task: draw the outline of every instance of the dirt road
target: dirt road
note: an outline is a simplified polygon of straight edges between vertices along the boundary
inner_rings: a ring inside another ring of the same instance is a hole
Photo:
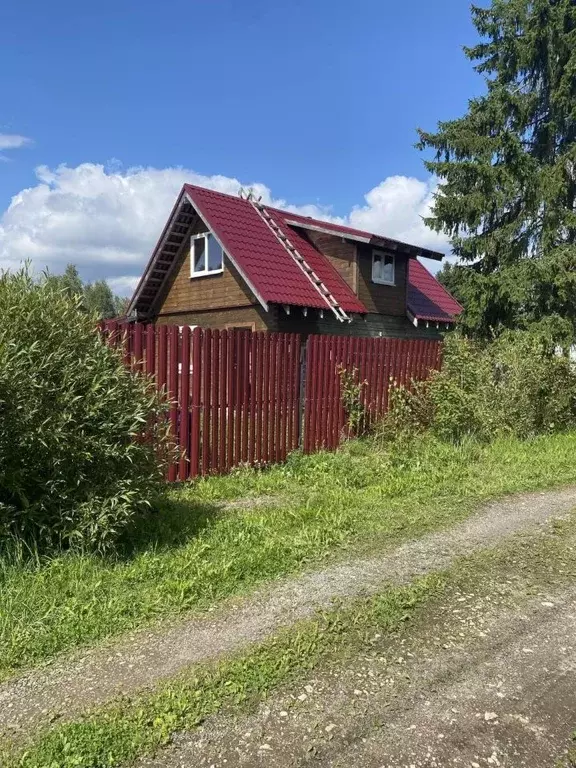
[[[406,583],[425,573],[446,568],[459,556],[494,545],[515,534],[533,531],[553,519],[560,518],[576,506],[576,487],[561,490],[519,495],[488,504],[469,520],[450,529],[425,536],[379,556],[336,565],[289,580],[257,593],[235,606],[230,606],[209,618],[192,618],[167,629],[139,632],[111,648],[97,649],[23,676],[16,680],[0,684],[0,735],[17,741],[28,737],[37,727],[55,720],[70,719],[121,694],[131,694],[159,683],[194,663],[219,657],[270,636],[279,629],[329,606],[333,600],[378,592],[387,583]]]
[[[158,768],[262,766],[281,768],[310,765],[326,768],[437,768],[460,767],[553,768],[565,753],[576,725],[576,586],[567,591],[540,593],[519,608],[464,594],[458,599],[451,614],[417,637],[387,646],[383,655],[362,657],[267,702],[256,714],[235,719],[218,716],[190,736],[184,736],[155,759],[142,760],[138,768]]]

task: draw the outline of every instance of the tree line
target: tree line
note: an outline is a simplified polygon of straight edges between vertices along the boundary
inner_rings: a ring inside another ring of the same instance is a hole
[[[87,312],[103,319],[109,319],[123,316],[126,312],[129,301],[126,297],[115,295],[106,280],[97,280],[93,282],[83,282],[75,265],[69,263],[62,275],[45,274],[44,280],[59,288],[68,295],[79,299],[81,308]]]

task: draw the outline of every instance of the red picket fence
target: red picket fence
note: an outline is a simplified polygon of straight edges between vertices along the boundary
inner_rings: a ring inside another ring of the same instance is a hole
[[[137,371],[153,376],[159,389],[165,392],[170,402],[169,415],[172,433],[180,448],[181,460],[169,468],[168,480],[175,481],[212,473],[225,473],[242,464],[263,465],[284,461],[289,452],[301,446],[307,452],[337,447],[346,433],[347,417],[341,399],[341,367],[352,373],[361,385],[361,400],[366,419],[370,420],[386,412],[391,379],[407,385],[411,379],[427,378],[430,370],[439,366],[441,345],[435,341],[356,338],[329,336],[311,336],[304,347],[298,334],[251,332],[247,330],[218,330],[160,325],[107,321],[100,324],[100,331],[107,342],[121,348],[126,365]]]
[[[368,427],[373,420],[387,412],[390,387],[393,383],[409,387],[411,380],[421,380],[427,378],[431,370],[441,367],[441,343],[433,340],[410,340],[383,338],[359,338],[328,336],[310,336],[307,349],[305,390],[306,394],[303,444],[304,452],[313,452],[323,448],[334,449],[338,446],[347,430],[348,417],[342,401],[342,370],[349,372],[358,387],[363,427]]]
[[[143,371],[155,377],[158,388],[165,391],[170,402],[169,417],[173,434],[180,448],[181,460],[169,468],[168,480],[175,481],[212,473],[224,473],[241,464],[259,465],[280,462],[299,445],[300,363],[300,337],[296,334],[253,333],[247,330],[216,330],[162,325],[156,326],[108,321],[101,324],[101,331],[108,342],[122,347],[125,362],[134,370]]]

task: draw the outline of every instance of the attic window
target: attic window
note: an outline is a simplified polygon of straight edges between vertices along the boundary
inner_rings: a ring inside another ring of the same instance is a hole
[[[223,271],[223,251],[220,245],[214,236],[210,233],[201,233],[191,237],[191,277],[220,273]]]
[[[372,282],[387,285],[395,285],[395,256],[381,251],[374,250],[372,254]]]

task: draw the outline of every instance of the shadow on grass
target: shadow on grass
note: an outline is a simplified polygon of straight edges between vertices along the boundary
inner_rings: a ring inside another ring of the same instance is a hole
[[[222,507],[215,503],[199,503],[179,501],[166,496],[159,499],[151,510],[136,518],[121,534],[115,546],[105,552],[84,551],[80,549],[50,547],[43,542],[24,540],[11,535],[0,539],[0,583],[2,579],[2,574],[6,569],[16,567],[40,567],[46,563],[61,556],[85,555],[99,557],[109,562],[129,560],[144,552],[152,552],[165,551],[182,546],[208,528],[222,515]]]
[[[203,503],[185,502],[164,497],[159,500],[151,511],[133,521],[120,538],[115,556],[126,560],[144,551],[162,551],[181,546],[212,525],[222,514],[221,506],[211,503]]]

